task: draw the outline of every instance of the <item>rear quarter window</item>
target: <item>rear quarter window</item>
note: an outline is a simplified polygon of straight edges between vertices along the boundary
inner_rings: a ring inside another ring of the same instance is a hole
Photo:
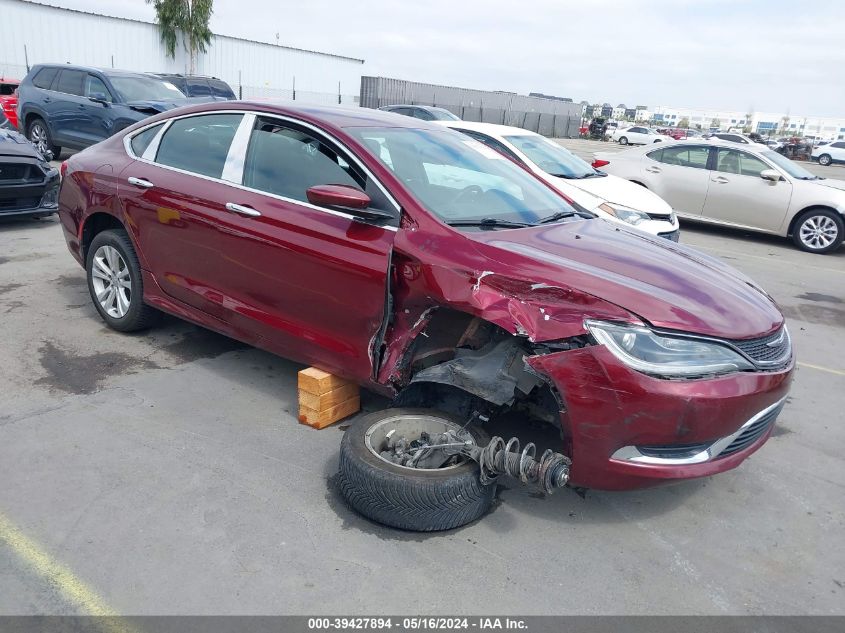
[[[230,99],[235,99],[236,97],[232,89],[224,82],[220,80],[209,80],[209,84],[213,92],[214,96]]]
[[[164,124],[159,124],[143,131],[135,135],[131,140],[130,145],[132,149],[132,153],[137,157],[141,157],[147,148]]]
[[[42,89],[49,89],[51,86],[58,73],[58,68],[47,68],[40,69],[33,79],[33,85]]]

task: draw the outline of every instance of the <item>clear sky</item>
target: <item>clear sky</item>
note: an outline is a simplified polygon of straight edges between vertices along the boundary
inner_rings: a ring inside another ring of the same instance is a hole
[[[214,0],[213,32],[274,43],[278,32],[280,44],[365,58],[365,73],[426,82],[523,93],[533,91],[616,105],[663,105],[737,110],[784,111],[806,115],[845,116],[845,0],[550,0]],[[153,21],[154,9],[142,0],[38,0],[46,4]]]

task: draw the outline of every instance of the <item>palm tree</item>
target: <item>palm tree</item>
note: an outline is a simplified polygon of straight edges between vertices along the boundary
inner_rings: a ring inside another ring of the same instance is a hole
[[[209,27],[210,18],[213,12],[213,0],[145,0],[154,6],[161,36],[161,40],[165,47],[168,56],[175,59],[175,49],[180,34],[182,43],[190,58],[189,74],[194,74],[196,66],[196,59],[198,52],[205,53],[213,35]]]

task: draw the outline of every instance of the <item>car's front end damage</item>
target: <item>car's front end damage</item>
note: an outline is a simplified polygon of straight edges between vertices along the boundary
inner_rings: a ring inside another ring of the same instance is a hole
[[[41,155],[27,139],[15,131],[0,129],[0,217],[20,215],[48,215],[57,212],[60,179],[58,170],[50,165],[46,157]]]
[[[788,330],[770,298],[737,272],[681,247],[669,246],[672,251],[650,251],[655,261],[636,277],[623,269],[640,254],[595,220],[577,228],[545,229],[526,239],[524,231],[479,233],[446,261],[432,254],[430,237],[414,232],[400,233],[394,258],[392,301],[394,312],[383,341],[378,381],[394,389],[397,406],[432,407],[477,421],[514,408],[560,426],[561,445],[555,448],[572,460],[568,483],[585,488],[624,490],[719,473],[737,466],[767,440],[789,389],[794,361]],[[551,259],[563,240],[571,240],[586,254],[580,239],[608,249],[615,240],[629,252],[610,250],[598,257],[608,265],[601,269],[587,258]],[[675,297],[663,298],[651,287],[659,278]],[[662,258],[682,261],[681,270],[659,267]],[[469,260],[484,261],[490,269],[466,267]],[[692,285],[684,268],[695,271],[697,286]]]

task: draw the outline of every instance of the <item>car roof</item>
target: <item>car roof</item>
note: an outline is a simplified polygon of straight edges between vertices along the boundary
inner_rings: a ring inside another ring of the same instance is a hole
[[[438,124],[452,128],[458,128],[485,133],[496,136],[523,135],[529,135],[540,136],[532,131],[517,127],[498,124],[480,122],[460,121],[450,121],[439,121]]]
[[[272,114],[295,116],[304,120],[328,125],[337,128],[370,127],[421,129],[436,131],[443,131],[443,126],[392,112],[355,106],[300,104],[294,100],[266,99],[236,100],[206,103],[183,107],[178,110],[179,115],[231,110],[249,110],[262,111]],[[168,116],[159,117],[166,120]],[[168,111],[165,115],[175,111]]]
[[[67,69],[87,72],[97,72],[108,77],[151,77],[150,73],[123,70],[108,68],[103,68],[79,65],[71,64],[40,64],[32,70],[48,67],[47,68]]]

